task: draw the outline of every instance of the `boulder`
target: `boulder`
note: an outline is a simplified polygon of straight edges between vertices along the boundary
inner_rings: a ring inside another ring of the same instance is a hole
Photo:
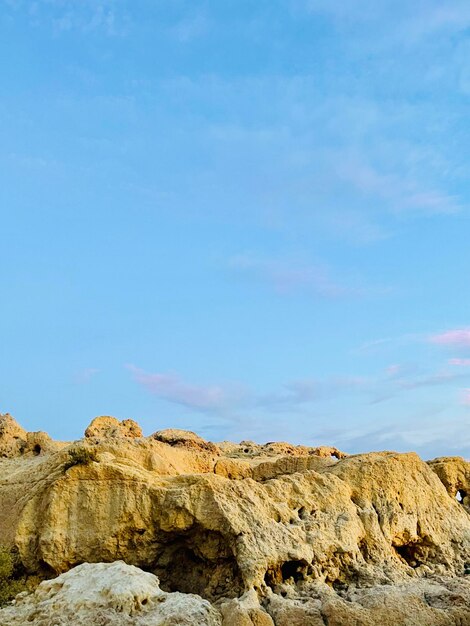
[[[0,415],[0,457],[6,458],[10,458],[21,455],[26,445],[27,433],[15,420],[9,413]]]
[[[450,496],[456,498],[463,504],[470,506],[470,463],[461,457],[441,457],[427,462],[431,468],[437,475],[445,487]]]
[[[122,562],[109,563],[83,564],[52,580],[42,582],[33,594],[21,594],[12,605],[0,611],[0,625],[5,626],[44,626],[48,625],[63,626],[164,626],[221,626],[221,615],[208,602],[197,596],[178,593],[165,593],[160,589],[158,577]]]
[[[158,431],[152,434],[151,438],[171,446],[197,450],[203,452],[207,452],[216,455],[220,454],[219,448],[214,444],[205,440],[192,431],[170,428]]]
[[[143,435],[141,428],[133,419],[126,419],[122,421],[110,416],[100,416],[93,419],[92,421],[85,431],[85,438],[111,438],[115,437],[124,438],[141,438]]]

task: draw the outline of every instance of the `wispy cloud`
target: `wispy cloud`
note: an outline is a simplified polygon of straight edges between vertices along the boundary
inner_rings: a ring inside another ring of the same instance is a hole
[[[229,263],[229,268],[241,275],[264,282],[272,286],[275,291],[280,294],[288,294],[299,292],[309,293],[327,298],[358,297],[369,295],[382,295],[388,292],[386,288],[378,289],[362,287],[356,277],[346,276],[341,281],[335,278],[331,269],[324,264],[319,264],[304,263],[300,261],[257,257],[250,254],[241,254],[230,258]]]
[[[272,392],[264,395],[260,395],[257,399],[257,404],[262,407],[273,409],[286,408],[291,408],[318,400],[322,396],[321,380],[310,380],[300,381],[288,383],[284,385],[282,390],[277,392]]]
[[[355,289],[349,286],[341,285],[331,278],[330,272],[325,266],[304,264],[299,263],[260,258],[247,254],[242,254],[232,258],[229,263],[230,268],[240,273],[260,279],[272,285],[278,293],[288,293],[299,290],[307,290],[326,297],[338,297],[357,293]]]
[[[293,4],[298,10],[302,8],[308,12],[328,15],[335,19],[349,24],[377,24],[378,28],[370,32],[373,39],[384,32],[384,21],[388,30],[388,39],[396,43],[398,39],[411,44],[420,42],[424,38],[441,33],[464,31],[470,24],[470,9],[466,0],[456,0],[447,6],[436,0],[426,0],[422,2],[410,3],[403,1],[391,1],[377,2],[373,0],[367,0],[359,5],[353,0],[344,0],[340,3],[330,2],[326,0],[293,0]]]
[[[324,385],[322,380],[318,379],[308,379],[306,380],[294,381],[284,384],[280,390],[264,394],[259,394],[256,398],[256,406],[265,410],[280,411],[295,411],[307,404],[321,400],[324,395]]]
[[[95,376],[101,371],[97,368],[85,368],[75,373],[74,378],[74,382],[77,384],[85,384],[89,382]]]
[[[454,393],[455,400],[453,411],[470,407],[470,389],[464,386],[468,379],[465,373],[442,371],[424,372],[413,366],[393,364],[374,376],[313,377],[289,381],[266,394],[237,384],[228,385],[218,383],[206,386],[186,382],[178,374],[150,374],[132,365],[126,366],[138,384],[157,397],[192,410],[196,414],[203,414],[206,421],[199,422],[198,430],[217,440],[222,435],[232,439],[252,437],[259,441],[280,438],[305,443],[314,442],[332,443],[348,451],[361,451],[379,449],[415,450],[429,459],[446,451],[470,449],[470,438],[465,439],[460,436],[461,423],[442,419]],[[430,389],[441,386],[448,387],[449,401],[428,401],[422,410],[422,399],[418,405],[407,400],[398,418],[389,423],[374,418],[376,404],[407,394],[417,393],[419,389]],[[337,414],[338,406],[343,410],[345,406],[351,407],[351,415]],[[365,421],[357,418],[358,411],[371,417]]]
[[[426,10],[417,10],[415,16],[405,27],[404,32],[416,40],[426,36],[431,36],[440,31],[449,32],[461,32],[466,30],[470,25],[470,8],[468,4],[465,0],[456,0],[450,5],[445,5],[439,2],[428,0]]]
[[[377,404],[403,394],[424,388],[449,387],[456,386],[460,383],[468,378],[466,373],[458,370],[446,368],[441,368],[436,371],[425,369],[413,364],[407,365],[394,364],[386,368],[384,375],[379,375],[373,378],[371,382],[370,389],[372,396],[371,404]]]
[[[428,344],[456,350],[464,350],[470,347],[470,328],[463,327],[429,334],[423,333],[408,333],[394,337],[387,337],[368,341],[360,345],[356,350],[364,353],[376,351],[386,347],[395,346],[404,346],[410,344]],[[458,358],[449,359],[448,364],[455,366],[462,366],[470,364],[470,359]]]
[[[112,0],[72,0],[68,1],[60,0],[48,0],[44,3],[25,0],[7,0],[7,4],[16,11],[25,11],[31,26],[36,27],[45,25],[51,27],[56,34],[75,31],[85,34],[97,32],[111,36],[122,34],[128,18],[121,5],[118,12],[117,3]]]
[[[423,184],[395,172],[383,173],[377,168],[362,162],[356,158],[342,163],[338,170],[339,175],[363,194],[370,195],[387,202],[391,211],[398,213],[420,213],[425,215],[440,214],[452,214],[460,211],[461,207],[457,196],[444,193],[438,190],[424,187]]]
[[[467,374],[459,371],[440,370],[436,372],[421,371],[417,366],[393,364],[386,368],[384,372],[367,376],[334,376],[325,378],[307,379],[294,381],[284,384],[282,391],[256,397],[258,405],[267,408],[278,410],[296,410],[308,404],[329,401],[354,394],[362,396],[366,404],[378,404],[396,397],[419,389],[440,387],[456,385],[468,379]]]
[[[368,341],[358,346],[355,351],[359,353],[373,353],[392,346],[405,346],[417,342],[421,342],[423,339],[423,335],[416,333],[407,333],[402,335],[386,337]]]
[[[327,229],[331,233],[337,238],[341,239],[357,244],[373,244],[388,239],[391,235],[391,230],[385,228],[377,222],[376,218],[357,211],[344,209],[327,212],[322,218]]]
[[[201,385],[186,382],[178,374],[158,373],[148,373],[132,364],[126,366],[133,376],[134,380],[152,394],[173,403],[201,412],[230,414],[254,411],[283,413],[287,414],[307,411],[312,406],[329,402],[352,395],[362,396],[364,404],[378,404],[396,397],[423,388],[457,385],[468,379],[466,373],[459,371],[422,372],[417,367],[393,364],[375,376],[347,375],[343,376],[313,377],[288,381],[272,391],[264,392],[248,388],[240,383]]]
[[[201,13],[198,14],[187,16],[182,19],[174,26],[170,30],[170,34],[176,38],[181,43],[188,43],[207,34],[210,24],[208,17]]]
[[[411,390],[423,387],[433,387],[451,384],[461,379],[465,376],[464,374],[446,371],[440,371],[440,372],[418,376],[409,379],[407,378],[401,378],[399,381],[399,387],[405,390]]]
[[[454,348],[470,348],[470,328],[459,328],[457,329],[452,329],[441,333],[435,334],[429,337],[429,342],[438,345]]]
[[[462,401],[461,401],[464,406],[469,406],[470,408],[470,388],[466,388],[462,390]]]
[[[377,429],[366,425],[359,429],[346,429],[342,432],[336,433],[334,440],[336,445],[345,450],[352,452],[362,452],[368,450],[406,450],[418,452],[423,458],[428,459],[441,455],[445,452],[449,454],[455,453],[462,454],[463,449],[470,453],[470,437],[467,433],[466,423],[463,419],[447,420],[442,420],[437,409],[437,415],[428,415],[425,420],[414,415],[407,420],[400,420],[394,423],[387,423]]]
[[[398,364],[392,364],[386,368],[386,375],[392,378],[398,377],[401,376],[403,368],[402,365]]]
[[[364,393],[369,389],[371,382],[369,378],[358,376],[345,376],[341,377],[319,378],[311,378],[291,381],[283,385],[281,390],[254,396],[256,406],[270,411],[287,412],[294,412],[301,410],[309,405],[322,402],[353,393]]]
[[[470,367],[470,358],[453,358],[448,361],[449,365],[460,367]]]
[[[223,412],[234,407],[240,403],[245,396],[245,392],[241,386],[226,386],[217,384],[211,385],[199,385],[185,382],[178,374],[158,373],[148,373],[130,363],[127,368],[132,374],[135,381],[154,395],[171,402],[202,412]]]
[[[134,380],[152,394],[170,402],[181,405],[196,411],[212,413],[222,412],[226,414],[240,410],[249,412],[253,410],[285,412],[295,412],[310,404],[329,400],[337,395],[366,389],[370,382],[366,377],[351,376],[324,378],[308,378],[286,382],[280,389],[267,393],[257,392],[240,383],[201,385],[186,382],[178,374],[158,373],[149,373],[129,363],[126,368],[131,372]]]
[[[213,120],[202,128],[204,140],[212,142],[218,154],[230,153],[230,172],[236,169],[236,186],[232,173],[229,178],[219,162],[215,163],[210,193],[221,193],[217,211],[265,224],[270,228],[303,235],[324,234],[358,244],[372,244],[398,234],[404,218],[421,219],[438,216],[452,218],[466,209],[466,203],[455,175],[457,164],[451,154],[442,150],[442,144],[429,135],[417,141],[410,129],[433,127],[441,123],[435,108],[431,109],[416,98],[410,103],[406,97],[390,100],[368,96],[369,84],[350,84],[350,75],[343,76],[319,102],[316,79],[309,74],[291,75],[232,76],[229,81],[218,75],[172,78],[161,87],[170,101],[207,103],[224,108],[227,102],[237,102],[237,116],[230,110],[226,118]],[[259,115],[261,106],[269,108],[269,115]]]

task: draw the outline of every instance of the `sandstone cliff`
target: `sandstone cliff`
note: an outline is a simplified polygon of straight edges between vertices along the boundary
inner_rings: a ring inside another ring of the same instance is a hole
[[[136,422],[105,417],[94,420],[82,440],[68,444],[53,443],[44,433],[28,434],[8,415],[0,418],[0,544],[16,545],[27,573],[50,577],[73,570],[64,576],[84,576],[82,563],[109,563],[119,560],[156,575],[165,594],[196,594],[212,604],[206,622],[160,621],[145,610],[135,622],[95,622],[150,624],[220,623],[225,626],[347,624],[470,625],[470,515],[467,505],[470,492],[470,464],[461,459],[445,458],[424,463],[417,455],[386,452],[348,456],[334,448],[312,448],[275,442],[261,446],[251,442],[214,444],[186,431],[166,430],[144,438]],[[37,606],[58,589],[49,581],[33,595],[0,613],[0,625],[19,624],[20,609]],[[113,572],[102,564],[89,572]],[[56,581],[70,580],[61,576]]]

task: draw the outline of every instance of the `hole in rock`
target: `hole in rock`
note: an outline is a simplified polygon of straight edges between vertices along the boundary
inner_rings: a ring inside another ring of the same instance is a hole
[[[425,558],[425,553],[424,555],[425,548],[422,544],[418,543],[410,543],[405,545],[397,546],[393,546],[396,552],[411,568],[416,568],[424,562]]]
[[[308,564],[304,561],[289,561],[284,563],[281,567],[281,571],[283,580],[285,581],[293,577],[295,583],[297,582],[305,577],[305,571]]]
[[[57,571],[43,559],[39,559],[39,567],[40,577],[46,579],[52,579],[58,576],[61,572]],[[79,563],[69,564],[68,569],[77,565],[81,563]]]
[[[370,554],[369,547],[366,540],[364,538],[359,541],[358,546],[360,552],[365,561],[369,560],[371,556]]]
[[[36,455],[40,455],[41,451],[41,446],[38,444],[36,444],[33,449],[33,453]]]
[[[392,542],[392,546],[398,556],[408,564],[411,568],[416,568],[423,564],[434,563],[442,563],[442,554],[439,545],[435,543],[431,536],[424,531],[418,520],[416,527],[417,538],[412,538],[404,536],[398,537]]]
[[[461,489],[460,488],[457,492],[456,497],[457,501],[463,505],[464,499],[467,495],[467,493],[465,490]]]
[[[243,583],[237,562],[225,538],[219,533],[196,527],[187,533],[179,535],[168,534],[167,541],[159,547],[159,551],[156,561],[151,569],[159,577],[163,591],[177,591],[185,593],[194,593],[212,601],[221,597],[237,597],[243,593]]]
[[[351,502],[352,500],[353,504],[359,508],[362,508],[360,504],[360,497],[354,494],[351,497]]]
[[[272,588],[276,586],[292,579],[295,583],[300,581],[306,579],[309,565],[307,561],[303,560],[294,560],[292,561],[288,561],[269,569],[266,573],[264,578],[266,585]]]
[[[332,582],[332,586],[333,588],[337,593],[343,591],[347,591],[349,587],[349,585],[344,581],[339,580],[341,579],[337,579]]]

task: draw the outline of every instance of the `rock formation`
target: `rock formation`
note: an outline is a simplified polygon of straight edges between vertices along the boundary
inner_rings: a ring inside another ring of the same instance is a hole
[[[26,432],[14,419],[9,413],[0,415],[0,458],[14,458],[19,456],[38,455],[49,452],[55,451],[61,448],[63,444],[59,442],[54,442],[46,432]]]
[[[143,436],[140,426],[133,419],[127,419],[120,422],[120,421],[113,417],[109,416],[99,416],[94,419],[85,431],[85,437],[90,438],[101,438],[118,437],[139,438]]]
[[[17,423],[9,413],[0,415],[0,457],[10,457],[20,455],[25,446],[27,434],[25,430],[21,427]]]
[[[0,443],[4,458],[0,462],[0,543],[17,546],[25,571],[47,577],[62,574],[55,581],[74,580],[86,571],[80,563],[111,563],[119,559],[157,576],[168,600],[176,594],[196,594],[210,602],[222,626],[370,625],[470,625],[470,517],[468,505],[470,464],[459,458],[442,458],[425,463],[417,455],[386,452],[348,456],[334,448],[295,446],[284,443],[257,444],[250,442],[213,444],[188,431],[169,429],[144,438],[136,422],[101,417],[93,421],[82,440],[53,447],[36,455],[14,442],[28,440],[28,435],[8,416],[4,430],[0,419]],[[40,587],[36,595],[0,612],[0,624],[20,624],[9,620],[24,607],[40,605],[53,587],[54,580]],[[135,622],[102,622],[112,624],[160,624],[157,617],[143,612]],[[95,572],[114,572],[101,564]]]
[[[195,595],[176,593],[166,593],[161,590],[155,576],[119,561],[111,564],[83,564],[56,578],[42,583],[33,594],[20,595],[11,606],[0,612],[1,626],[44,626],[52,624],[56,626],[67,626],[99,624],[109,626],[202,626],[221,626],[221,618],[219,612],[206,601]]]

